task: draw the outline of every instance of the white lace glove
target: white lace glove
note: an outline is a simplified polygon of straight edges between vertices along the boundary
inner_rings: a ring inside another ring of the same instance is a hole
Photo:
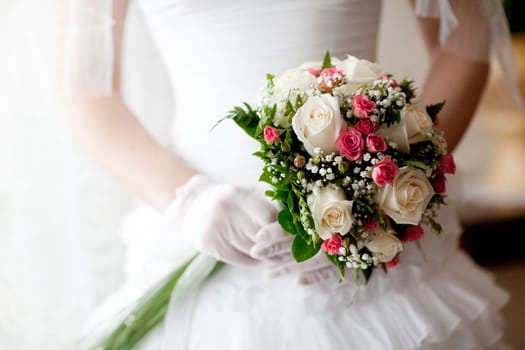
[[[235,265],[252,265],[262,260],[280,259],[277,255],[281,248],[273,248],[269,243],[270,249],[252,256],[251,252],[258,237],[285,235],[276,220],[276,210],[263,196],[244,188],[238,186],[225,184],[217,184],[200,175],[196,175],[177,191],[175,200],[165,213],[172,229],[180,231],[182,238],[193,245],[196,249],[227,263]],[[261,230],[268,233],[264,235],[258,234]],[[290,250],[290,242],[286,249]]]
[[[291,255],[291,245],[293,238],[281,230],[279,223],[275,222],[262,228],[257,235],[255,244],[251,252],[252,256],[257,257],[271,256],[275,264],[269,269],[268,274],[270,278],[277,278],[286,275],[295,275],[295,279],[299,284],[308,285],[319,283],[329,280],[337,281],[340,273],[333,263],[328,260],[324,253],[320,252],[314,257],[304,262],[297,263]]]
[[[166,213],[170,227],[179,231],[183,239],[193,245],[196,249],[227,263],[235,265],[251,265],[264,261],[272,262],[268,275],[275,278],[284,275],[296,275],[297,282],[301,284],[315,284],[338,275],[337,269],[321,254],[303,263],[296,263],[290,253],[293,238],[284,232],[276,220],[277,214],[276,209],[259,194],[239,186],[213,183],[201,175],[196,175],[177,191],[176,198]]]
[[[327,281],[337,283],[339,276],[339,272],[336,266],[325,257],[324,253],[318,253],[316,256],[304,262],[298,263],[291,259],[284,263],[280,264],[269,271],[269,276],[275,278],[285,275],[296,275],[296,282],[303,285],[310,285],[319,283],[323,283]]]

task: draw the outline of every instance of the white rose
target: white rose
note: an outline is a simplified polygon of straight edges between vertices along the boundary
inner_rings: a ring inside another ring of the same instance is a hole
[[[324,240],[331,238],[333,234],[337,232],[342,235],[346,235],[350,230],[353,224],[352,207],[352,201],[348,201],[342,188],[335,186],[315,186],[312,193],[307,198],[308,205],[312,213],[316,230],[321,238]]]
[[[427,206],[434,193],[433,189],[424,172],[415,168],[405,166],[400,169],[398,174],[391,185],[389,184],[384,185],[376,195],[376,201],[385,213],[398,224],[405,224],[418,225]]]
[[[342,86],[345,86],[344,90],[351,93],[363,86],[379,78],[382,73],[381,67],[375,63],[349,55],[345,60],[341,61],[335,58],[333,60],[334,64],[345,73],[347,83]]]
[[[400,151],[406,153],[410,153],[410,144],[413,144],[430,139],[430,134],[433,128],[433,124],[432,120],[426,111],[425,105],[419,104],[409,104],[404,106],[400,113],[400,123],[396,123],[388,127],[381,127],[377,133],[387,137],[398,145]]]
[[[312,89],[316,86],[317,82],[316,78],[311,74],[302,68],[293,68],[295,69],[290,69],[272,79],[274,83],[273,92],[271,97],[272,103],[277,105],[277,113],[275,123],[276,126],[289,127],[288,119],[284,115],[284,110],[288,101],[295,105],[298,96],[304,97],[304,92],[308,90]]]
[[[337,151],[336,140],[345,124],[340,112],[338,99],[328,94],[324,94],[320,96],[313,96],[308,99],[305,104],[298,109],[292,120],[292,127],[299,140],[303,143],[306,150],[310,155],[316,155],[315,149],[318,148],[325,154]]]
[[[394,232],[390,229],[384,230],[381,229],[377,231],[377,235],[369,242],[365,245],[379,261],[385,263],[390,261],[395,258],[398,253],[402,251],[403,247],[401,241],[396,237]]]

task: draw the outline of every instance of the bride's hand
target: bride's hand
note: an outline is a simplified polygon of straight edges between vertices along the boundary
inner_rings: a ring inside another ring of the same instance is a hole
[[[263,196],[252,191],[238,186],[226,184],[217,184],[200,175],[196,175],[178,190],[174,201],[165,214],[172,223],[171,227],[180,231],[182,238],[191,244],[198,250],[227,263],[235,265],[252,265],[264,260],[272,259],[275,254],[269,252],[258,256],[252,256],[251,252],[256,242],[259,231],[270,232],[277,230],[281,231],[280,227],[274,225],[276,218],[276,210]]]
[[[278,222],[275,222],[261,229],[256,237],[256,243],[252,249],[251,255],[258,258],[266,258],[274,262],[268,272],[269,277],[276,278],[285,275],[293,276],[298,283],[304,285],[309,285],[323,282],[331,279],[336,280],[339,276],[339,272],[333,263],[328,260],[324,253],[321,252],[309,260],[299,263],[296,262],[291,255],[291,245],[293,238],[289,235],[283,232]]]

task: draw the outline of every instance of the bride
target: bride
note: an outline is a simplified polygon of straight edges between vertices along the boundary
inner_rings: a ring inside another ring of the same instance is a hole
[[[337,271],[317,257],[307,263],[295,264],[287,254],[290,242],[275,221],[276,210],[258,191],[259,162],[251,155],[258,146],[231,123],[223,123],[212,132],[208,130],[234,105],[253,100],[267,72],[277,73],[306,61],[318,60],[327,49],[334,56],[343,58],[348,54],[374,61],[381,4],[381,0],[337,0],[315,1],[277,0],[256,1],[224,0],[218,1],[138,0],[171,82],[174,106],[170,148],[164,148],[149,135],[120,97],[120,48],[127,7],[127,0],[101,1],[74,1],[70,9],[72,16],[65,39],[65,77],[63,105],[71,132],[116,178],[145,203],[129,215],[122,226],[128,250],[127,282],[90,320],[86,335],[108,320],[195,249],[228,263],[189,298],[187,306],[167,314],[165,322],[146,338],[139,349],[467,349],[504,348],[499,311],[509,297],[458,248],[459,227],[452,197],[439,214],[445,231],[441,238],[428,231],[421,243],[424,256],[416,246],[408,246],[402,254],[403,263],[387,273],[376,272],[367,286],[357,290],[352,281],[338,283]],[[501,10],[497,1],[458,0],[432,1],[416,0],[414,5],[421,31],[431,57],[431,65],[419,99],[426,103],[448,100],[439,118],[451,151],[457,146],[476,108],[487,77],[490,42],[489,16]],[[454,197],[454,182],[449,191]]]

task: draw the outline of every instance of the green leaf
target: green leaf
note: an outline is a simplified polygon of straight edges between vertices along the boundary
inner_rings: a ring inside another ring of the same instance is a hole
[[[284,209],[278,213],[278,221],[281,226],[283,230],[293,235],[297,233],[292,214],[290,212],[288,209]]]
[[[256,137],[258,134],[258,128],[260,117],[256,111],[252,109],[252,108],[248,103],[244,103],[244,107],[237,106],[232,109],[228,114],[228,115],[218,121],[214,126],[212,130],[220,123],[226,119],[231,119],[235,121],[238,126],[242,129],[251,137],[256,139]]]
[[[288,210],[291,211],[291,212],[295,210],[295,200],[294,195],[292,191],[291,190],[288,194],[287,198],[287,202]]]
[[[328,253],[324,253],[328,260],[329,260],[338,268],[339,272],[339,282],[343,282],[345,277],[345,271],[346,267],[344,262],[341,262],[338,260],[339,256],[337,255],[329,255]]]
[[[445,100],[439,103],[433,104],[426,106],[426,110],[433,122],[435,121],[436,117],[440,111],[441,111],[444,106],[446,101]]]
[[[375,211],[374,212],[374,216],[375,218],[379,223],[382,227],[385,227],[386,223],[384,218],[382,214],[377,210]]]
[[[365,284],[367,284],[373,272],[373,267],[369,267],[366,269],[361,271],[363,275],[365,280]]]
[[[399,109],[393,108],[388,108],[385,113],[384,118],[384,120],[388,126],[395,124],[400,123],[401,119],[401,114]]]
[[[296,111],[293,105],[290,101],[291,100],[287,99],[284,111],[284,115],[287,116],[292,116],[294,115]]]
[[[446,197],[441,194],[436,194],[438,193],[434,194],[430,201],[430,204],[434,204],[441,205],[441,204],[446,205],[445,198]]]
[[[405,163],[406,165],[417,168],[424,170],[426,170],[430,168],[424,163],[419,161],[411,160],[407,160]]]
[[[323,66],[322,64],[321,70],[328,68],[332,68],[333,66],[332,62],[331,61],[331,56],[328,50],[327,50],[324,57],[323,62]]]
[[[297,235],[293,240],[291,249],[292,251],[292,255],[297,262],[301,262],[309,259],[317,254],[320,249],[320,245],[316,245],[312,243],[311,245],[306,242],[301,236]]]
[[[266,85],[270,88],[273,88],[274,86],[274,79],[276,77],[272,74],[268,73],[267,75],[266,73],[266,77],[268,85]]]
[[[272,177],[273,177],[268,171],[264,170],[262,174],[261,174],[259,178],[259,182],[265,182],[271,185],[274,185],[272,181]]]
[[[407,102],[411,100],[415,95],[415,92],[413,86],[413,82],[412,80],[404,79],[399,83],[399,86],[404,93],[406,94],[406,98]]]
[[[299,94],[296,98],[295,107],[294,105],[295,110],[298,110],[304,103],[300,95]]]

